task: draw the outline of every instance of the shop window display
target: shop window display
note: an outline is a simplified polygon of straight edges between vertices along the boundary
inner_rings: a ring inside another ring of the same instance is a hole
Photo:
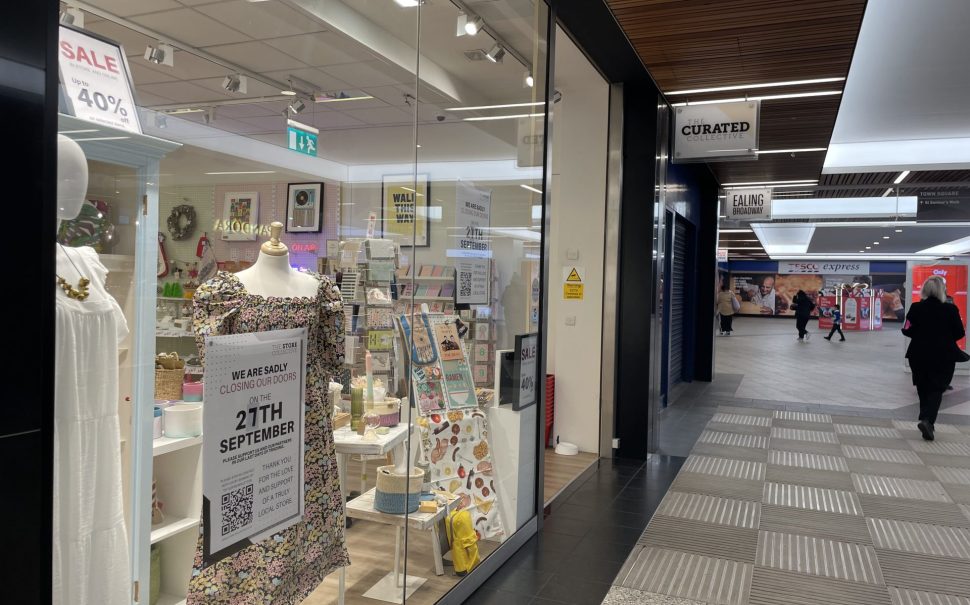
[[[521,358],[520,345],[539,329],[543,148],[546,5],[504,0],[483,8],[483,30],[454,36],[463,5],[446,2],[409,7],[386,1],[180,4],[164,12],[141,0],[119,15],[98,0],[61,34],[72,52],[62,58],[63,97],[59,130],[72,141],[75,165],[60,170],[76,191],[58,226],[57,483],[55,487],[55,603],[308,603],[437,602],[536,516],[537,405],[521,405],[537,381],[535,365],[502,390],[503,359]],[[214,38],[203,39],[178,24],[203,23]],[[78,505],[85,489],[97,511]]]

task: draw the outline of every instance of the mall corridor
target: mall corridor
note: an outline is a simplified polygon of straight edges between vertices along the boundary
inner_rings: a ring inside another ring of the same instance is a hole
[[[661,415],[660,451],[645,463],[605,460],[570,492],[549,507],[542,531],[475,594],[468,603],[551,603],[623,605],[776,605],[780,603],[851,605],[966,605],[970,591],[970,377],[958,376],[943,401],[935,442],[923,442],[916,427],[916,393],[902,367],[902,341],[896,324],[881,331],[849,334],[846,343],[826,342],[816,332],[808,344],[795,341],[792,321],[739,318],[733,336],[716,339],[717,376],[712,383],[691,383]]]

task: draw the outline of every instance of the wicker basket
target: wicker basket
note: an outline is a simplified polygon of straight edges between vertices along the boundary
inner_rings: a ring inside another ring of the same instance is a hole
[[[423,470],[416,468],[412,469],[410,477],[395,474],[393,464],[377,468],[375,507],[378,511],[390,514],[402,514],[415,512],[419,508],[421,490],[425,474]]]
[[[184,368],[171,370],[155,368],[155,377],[154,398],[162,400],[182,400],[182,385],[184,381],[185,373]]]

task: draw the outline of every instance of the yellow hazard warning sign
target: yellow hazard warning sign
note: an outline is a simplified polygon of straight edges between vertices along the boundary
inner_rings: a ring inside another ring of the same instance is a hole
[[[571,266],[563,267],[563,300],[583,300],[584,296],[584,290],[583,275],[585,275],[585,271],[583,267]]]

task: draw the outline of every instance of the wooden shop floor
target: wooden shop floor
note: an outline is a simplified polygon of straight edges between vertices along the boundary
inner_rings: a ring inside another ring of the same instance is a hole
[[[547,448],[544,455],[544,503],[547,504],[568,485],[599,459],[597,454],[582,452],[572,456],[567,456],[556,454],[553,448]]]
[[[347,568],[345,604],[350,605],[378,605],[383,602],[362,596],[377,582],[393,570],[394,531],[391,526],[367,521],[355,520],[345,533],[352,565]],[[410,605],[433,605],[460,580],[450,565],[444,566],[445,576],[435,576],[432,556],[431,533],[427,531],[410,531],[408,538],[408,575],[426,578],[426,582],[406,601]],[[548,502],[599,458],[596,454],[582,453],[575,456],[556,455],[551,448],[545,454],[544,501]],[[331,574],[316,590],[303,601],[303,605],[337,605],[338,574]],[[360,490],[360,462],[351,459],[348,470],[350,490]],[[480,556],[484,558],[499,546],[497,542],[483,541],[479,543]],[[375,469],[382,462],[372,461],[368,465],[368,479],[365,485],[368,489],[372,487]]]

